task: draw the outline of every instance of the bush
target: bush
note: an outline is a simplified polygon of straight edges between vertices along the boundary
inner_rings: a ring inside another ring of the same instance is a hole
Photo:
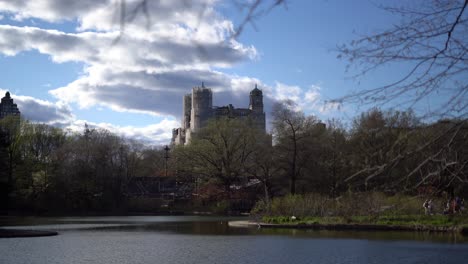
[[[256,202],[250,213],[253,216],[258,216],[260,217],[270,212],[270,208],[268,203],[264,200],[258,200],[260,201]]]
[[[389,206],[386,202],[386,196],[382,193],[375,192],[355,193],[351,193],[349,192],[335,199],[334,203],[335,207],[332,215],[339,216],[353,216],[360,215],[377,216],[384,210]]]
[[[231,208],[231,204],[230,201],[226,200],[222,200],[211,206],[210,211],[215,214],[224,214],[228,213],[229,209]]]
[[[299,195],[289,195],[282,197],[272,199],[270,206],[264,201],[262,200],[256,203],[251,213],[256,216],[260,215],[285,216],[291,217],[292,216],[298,217],[313,216],[324,216],[328,213],[327,211],[329,200],[325,197],[318,194],[308,194],[303,196]]]
[[[379,192],[369,192],[353,193],[349,192],[335,199],[325,197],[319,194],[312,193],[304,195],[289,195],[272,199],[270,206],[264,201],[259,201],[254,207],[251,213],[256,216],[285,216],[289,217],[294,216],[302,218],[307,217],[335,217],[368,216],[376,219],[383,215],[420,215],[424,214],[423,203],[426,198],[399,194],[395,195],[389,195]],[[434,205],[434,213],[442,213],[445,203],[443,198],[433,199]]]

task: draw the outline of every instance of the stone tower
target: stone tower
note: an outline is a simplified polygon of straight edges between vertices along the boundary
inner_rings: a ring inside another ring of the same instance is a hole
[[[10,115],[18,116],[19,117],[20,116],[20,112],[17,106],[13,101],[14,100],[10,97],[10,93],[8,92],[6,92],[5,97],[4,96],[1,100],[0,107],[0,119]]]
[[[211,89],[205,87],[202,82],[202,87],[194,87],[192,90],[191,116],[190,121],[190,128],[191,132],[195,132],[206,125],[207,121],[212,117],[213,110],[212,103],[212,93]]]
[[[254,112],[263,113],[263,96],[262,91],[257,88],[257,85],[255,85],[255,87],[250,93],[250,98],[249,109],[253,111]]]
[[[183,98],[183,112],[182,127],[183,129],[187,129],[190,128],[191,113],[192,105],[192,95],[190,94],[186,94]]]
[[[250,98],[249,109],[251,112],[251,116],[253,123],[254,121],[254,126],[265,131],[266,127],[266,120],[263,105],[263,94],[261,90],[259,90],[256,84],[255,87],[250,93]]]
[[[183,114],[181,123],[181,127],[173,129],[173,133],[171,141],[171,145],[185,145],[189,144],[193,134],[195,134],[206,125],[209,119],[224,118],[235,118],[241,120],[246,120],[250,126],[266,133],[266,116],[264,111],[263,98],[263,92],[256,86],[250,93],[250,99],[249,108],[236,108],[231,104],[224,106],[219,106],[213,107],[212,102],[212,90],[205,87],[203,83],[201,87],[196,87],[192,88],[192,94],[185,95],[183,99]]]

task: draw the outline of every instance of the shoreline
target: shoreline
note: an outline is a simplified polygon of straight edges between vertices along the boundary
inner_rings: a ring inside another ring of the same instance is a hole
[[[302,223],[294,224],[275,224],[251,221],[229,221],[228,225],[231,227],[248,228],[269,228],[271,229],[276,228],[299,229],[324,230],[347,231],[351,230],[358,231],[389,231],[422,232],[454,233],[459,233],[468,237],[468,227],[458,226],[447,226],[413,225],[392,225],[370,224],[320,224],[316,223],[312,224],[306,224]]]
[[[18,213],[0,214],[0,220],[4,219],[13,218],[40,217],[44,218],[53,217],[106,217],[123,216],[121,217],[130,216],[249,216],[251,213],[245,212],[219,213],[208,211],[198,211],[169,211],[147,212],[130,211],[125,213],[99,212],[75,213],[42,213],[38,214],[30,213]]]
[[[50,236],[54,236],[58,235],[58,232],[54,231],[38,230],[33,230],[13,229],[6,229],[0,228],[0,238],[10,238],[31,237],[39,237]]]

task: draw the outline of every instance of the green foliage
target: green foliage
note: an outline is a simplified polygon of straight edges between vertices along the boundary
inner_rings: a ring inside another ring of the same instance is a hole
[[[306,217],[298,218],[293,220],[290,216],[266,216],[262,217],[262,222],[274,224],[321,224],[325,225],[334,224],[369,224],[382,225],[405,226],[436,226],[440,227],[463,226],[468,225],[468,219],[463,216],[455,216],[451,217],[443,215],[426,216],[422,215],[411,215],[389,216],[384,215],[377,218],[368,216],[353,216],[348,218],[336,216],[337,217]]]
[[[321,126],[318,125],[318,120],[313,116],[307,116],[302,112],[296,110],[297,106],[291,100],[275,104],[272,111],[273,119],[272,123],[276,148],[279,149],[277,158],[277,162],[279,163],[284,175],[289,179],[289,193],[293,195],[297,193],[297,183],[303,176],[304,167],[311,161],[315,149],[317,136],[322,132]]]
[[[442,225],[463,225],[468,223],[468,217],[465,215],[454,215],[446,216],[442,214],[444,208],[442,199],[433,199],[434,203],[434,215],[424,215],[423,205],[424,199],[420,197],[409,196],[400,194],[396,195],[387,195],[382,193],[374,192],[347,193],[337,198],[327,198],[318,194],[296,195],[288,195],[283,197],[273,198],[270,208],[262,201],[258,202],[252,214],[262,217],[263,221],[270,223],[360,223],[407,225],[419,224]]]
[[[423,199],[416,197],[399,195],[391,196],[380,193],[370,193],[349,193],[337,199],[325,199],[318,195],[298,196],[300,195],[280,197],[273,199],[271,208],[268,211],[261,207],[266,205],[261,202],[256,205],[254,213],[258,214],[263,222],[275,224],[368,224],[387,225],[410,226],[438,226],[442,227],[459,226],[464,226],[468,225],[468,217],[466,215],[441,215],[442,209],[436,206],[434,215],[424,215],[422,208]],[[326,208],[325,213],[316,208]],[[442,201],[435,200],[436,205]]]
[[[222,200],[215,203],[215,204],[211,206],[210,211],[215,214],[224,214],[228,213],[229,210],[231,205],[230,201],[226,200]]]
[[[256,215],[333,218],[339,217],[346,221],[357,221],[352,217],[363,216],[379,219],[383,216],[417,215],[423,213],[422,204],[426,198],[433,198],[436,211],[441,212],[448,197],[457,195],[468,199],[467,142],[468,132],[466,120],[445,120],[429,124],[421,124],[412,112],[384,111],[374,109],[359,116],[348,130],[339,120],[329,120],[326,125],[286,104],[277,106],[273,118],[274,138],[250,127],[249,121],[227,118],[215,119],[193,136],[188,146],[175,146],[170,154],[168,174],[193,187],[195,198],[187,203],[205,210],[228,212],[237,203],[250,206],[255,200],[259,200],[251,212]],[[42,124],[32,124],[23,120],[7,118],[0,120],[0,188],[2,192],[2,209],[37,211],[113,211],[126,207],[128,186],[133,177],[163,175],[165,166],[164,151],[153,147],[146,147],[141,143],[119,137],[105,130],[93,129],[86,126],[82,133],[73,133]],[[254,181],[257,183],[249,187],[253,195],[234,195],[231,186],[243,186]]]
[[[142,176],[153,176],[149,173],[157,171],[158,164],[148,164],[147,159],[155,156],[156,150],[147,149],[144,153],[140,143],[124,139],[104,130],[90,129],[87,125],[82,133],[68,133],[61,129],[41,124],[34,124],[19,120],[1,119],[0,123],[1,139],[5,144],[1,144],[0,151],[6,168],[1,174],[2,179],[7,178],[9,186],[8,195],[10,203],[6,207],[10,210],[23,210],[33,212],[70,212],[79,213],[89,211],[114,211],[125,206],[127,186],[131,178],[141,174],[145,169],[147,174]]]
[[[251,167],[255,165],[252,161],[252,158],[259,145],[258,139],[260,136],[260,132],[250,127],[247,121],[228,118],[213,119],[212,121],[194,136],[188,146],[180,147],[176,148],[175,157],[179,162],[177,167],[181,171],[188,171],[194,174],[203,176],[203,178],[208,180],[214,178],[219,179],[227,190],[231,184],[246,176]]]
[[[268,203],[263,199],[262,199],[258,201],[257,201],[254,206],[250,212],[251,215],[256,216],[267,214],[270,212],[270,204]]]
[[[287,216],[303,217],[308,216],[325,216],[327,213],[327,208],[330,204],[330,200],[323,196],[319,194],[310,193],[305,195],[289,195],[272,199],[271,204],[267,204],[264,200],[258,201],[251,213],[251,214],[256,215]]]

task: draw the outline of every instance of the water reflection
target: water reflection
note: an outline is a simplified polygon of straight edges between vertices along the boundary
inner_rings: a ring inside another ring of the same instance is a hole
[[[230,236],[251,235],[286,236],[300,238],[351,239],[374,240],[389,240],[394,241],[401,240],[405,240],[446,243],[468,243],[468,237],[455,233],[413,232],[379,231],[342,231],[320,230],[288,229],[254,228],[229,227],[228,222],[234,220],[245,219],[247,218],[218,217],[200,216],[131,216],[127,217],[72,217],[50,218],[6,218],[0,219],[0,224],[7,228],[33,229],[44,230],[67,231],[76,231],[85,230],[99,232],[150,232],[195,235]]]
[[[227,225],[231,218],[219,217],[144,217],[90,217],[56,218],[0,219],[0,225],[9,228],[39,229],[43,228],[59,230],[60,235],[52,237],[0,239],[0,263],[29,263],[33,264],[46,263],[140,263],[144,264],[161,263],[175,264],[186,263],[261,263],[269,264],[284,263],[323,263],[327,264],[348,263],[354,264],[371,263],[427,263],[431,264],[446,263],[465,263],[468,258],[468,244],[464,238],[456,235],[407,232],[379,232],[325,231],[281,229],[234,228]]]

